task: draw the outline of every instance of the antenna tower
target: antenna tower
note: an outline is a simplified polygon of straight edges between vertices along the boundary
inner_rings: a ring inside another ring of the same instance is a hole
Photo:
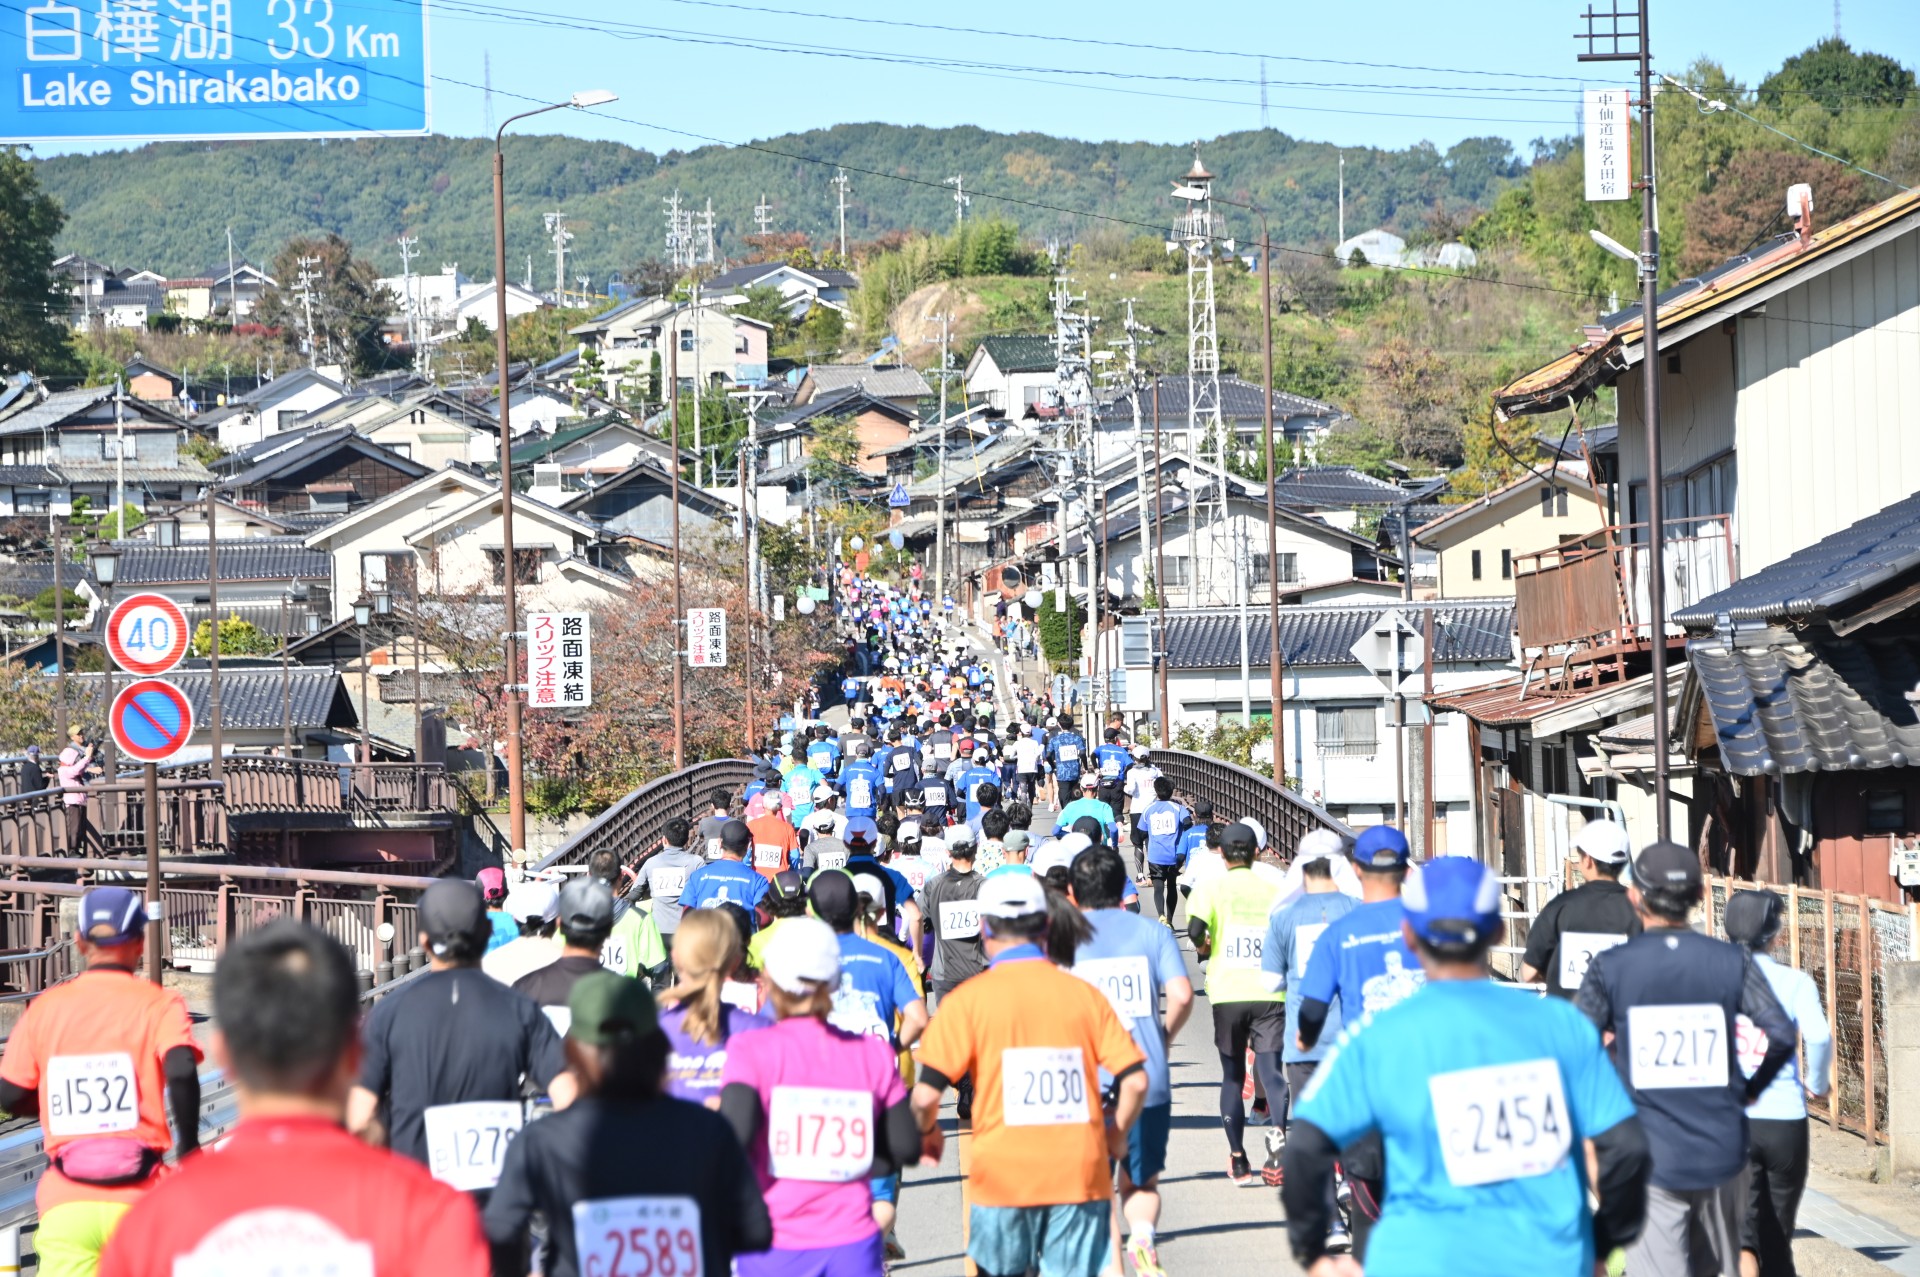
[[[759,200],[754,209],[754,218],[758,227],[758,235],[763,238],[770,234],[770,229],[772,218],[772,207],[762,192]]]
[[[1185,209],[1176,216],[1170,240],[1186,252],[1189,328],[1187,445],[1194,460],[1212,463],[1225,472],[1228,443],[1222,418],[1219,382],[1219,350],[1214,272],[1214,241],[1222,225],[1210,199],[1213,176],[1201,163],[1196,142],[1192,168],[1174,183],[1173,196]],[[1195,598],[1202,596],[1212,603],[1216,561],[1225,561],[1219,553],[1202,554],[1193,539],[1197,505],[1201,504],[1197,498],[1189,500],[1189,530],[1190,586]],[[1209,526],[1217,537],[1225,519],[1224,492],[1217,483],[1208,483]]]
[[[567,229],[564,212],[557,210],[544,216],[545,228],[552,242],[555,261],[555,293],[564,297],[566,286],[565,265],[567,246],[575,236]]]
[[[954,200],[956,207],[956,225],[962,225],[964,221],[965,210],[970,204],[970,198],[964,192],[964,175],[956,175],[946,179],[943,183],[954,187]]]
[[[716,264],[715,223],[710,196],[706,201],[701,228],[704,237],[705,253],[704,260],[707,265]]]
[[[1269,126],[1269,116],[1266,66],[1265,59],[1261,58],[1259,62],[1260,92],[1259,104],[1260,108],[1260,128],[1265,131]]]

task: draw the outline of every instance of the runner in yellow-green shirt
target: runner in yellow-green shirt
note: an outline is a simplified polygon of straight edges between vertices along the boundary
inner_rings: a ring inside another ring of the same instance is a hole
[[[1257,1073],[1266,1092],[1271,1112],[1285,1112],[1286,1093],[1281,1061],[1285,1037],[1284,994],[1266,991],[1261,971],[1261,952],[1271,911],[1281,895],[1281,884],[1253,871],[1257,835],[1246,824],[1229,825],[1220,836],[1225,871],[1197,886],[1187,902],[1189,935],[1199,956],[1208,961],[1206,992],[1213,1011],[1216,1045],[1223,1066],[1219,1102],[1230,1151],[1229,1178],[1238,1186],[1256,1182],[1244,1148],[1246,1053],[1251,1044]]]

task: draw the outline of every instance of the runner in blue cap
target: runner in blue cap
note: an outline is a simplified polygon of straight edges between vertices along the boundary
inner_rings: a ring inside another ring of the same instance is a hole
[[[1312,1277],[1359,1272],[1355,1259],[1326,1256],[1327,1190],[1340,1149],[1370,1134],[1383,1138],[1395,1186],[1364,1256],[1367,1277],[1473,1271],[1481,1275],[1589,1274],[1596,1258],[1638,1234],[1644,1217],[1649,1156],[1640,1122],[1596,1031],[1569,1005],[1491,982],[1486,957],[1502,934],[1499,882],[1488,868],[1466,857],[1441,857],[1411,871],[1405,886],[1401,938],[1425,971],[1423,987],[1353,1024],[1311,1081],[1296,1114],[1286,1151],[1283,1199],[1294,1256]],[[1589,1186],[1583,1141],[1591,1140],[1599,1174]],[[1597,1192],[1598,1210],[1589,1209],[1589,1188]]]

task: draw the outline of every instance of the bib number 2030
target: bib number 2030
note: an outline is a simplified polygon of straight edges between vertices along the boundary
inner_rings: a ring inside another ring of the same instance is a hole
[[[1453,1185],[1466,1187],[1541,1175],[1559,1167],[1570,1149],[1571,1135],[1562,1080],[1557,1061],[1549,1058],[1437,1074],[1428,1080],[1446,1171]]]
[[[699,1204],[689,1197],[634,1197],[585,1200],[572,1206],[573,1224],[579,1271],[586,1277],[704,1277]]]
[[[461,1191],[489,1190],[497,1184],[506,1149],[523,1124],[523,1110],[518,1102],[477,1101],[428,1107],[424,1115],[430,1169],[434,1177]]]
[[[1631,1083],[1638,1090],[1725,1086],[1729,1084],[1727,1015],[1721,1007],[1713,1004],[1641,1005],[1629,1008],[1628,1025],[1632,1048]]]
[[[1089,1121],[1089,1113],[1085,1061],[1081,1048],[1022,1047],[1002,1050],[1003,1121],[1009,1126],[1064,1125]]]

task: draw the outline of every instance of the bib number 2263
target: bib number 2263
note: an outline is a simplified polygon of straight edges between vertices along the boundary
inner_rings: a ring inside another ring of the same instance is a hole
[[[1435,1074],[1429,1081],[1445,1168],[1453,1185],[1466,1187],[1542,1175],[1560,1166],[1570,1149],[1571,1134],[1558,1061],[1549,1058]]]
[[[591,1277],[704,1277],[700,1210],[693,1198],[639,1196],[581,1201],[571,1207],[579,1271]]]
[[[1641,1005],[1629,1008],[1628,1024],[1632,1047],[1631,1084],[1638,1090],[1724,1086],[1729,1084],[1727,1016],[1720,1006],[1711,1004]]]
[[[1066,1125],[1089,1121],[1089,1111],[1084,1056],[1081,1048],[1021,1047],[1002,1050],[1003,1121],[1009,1126]]]

